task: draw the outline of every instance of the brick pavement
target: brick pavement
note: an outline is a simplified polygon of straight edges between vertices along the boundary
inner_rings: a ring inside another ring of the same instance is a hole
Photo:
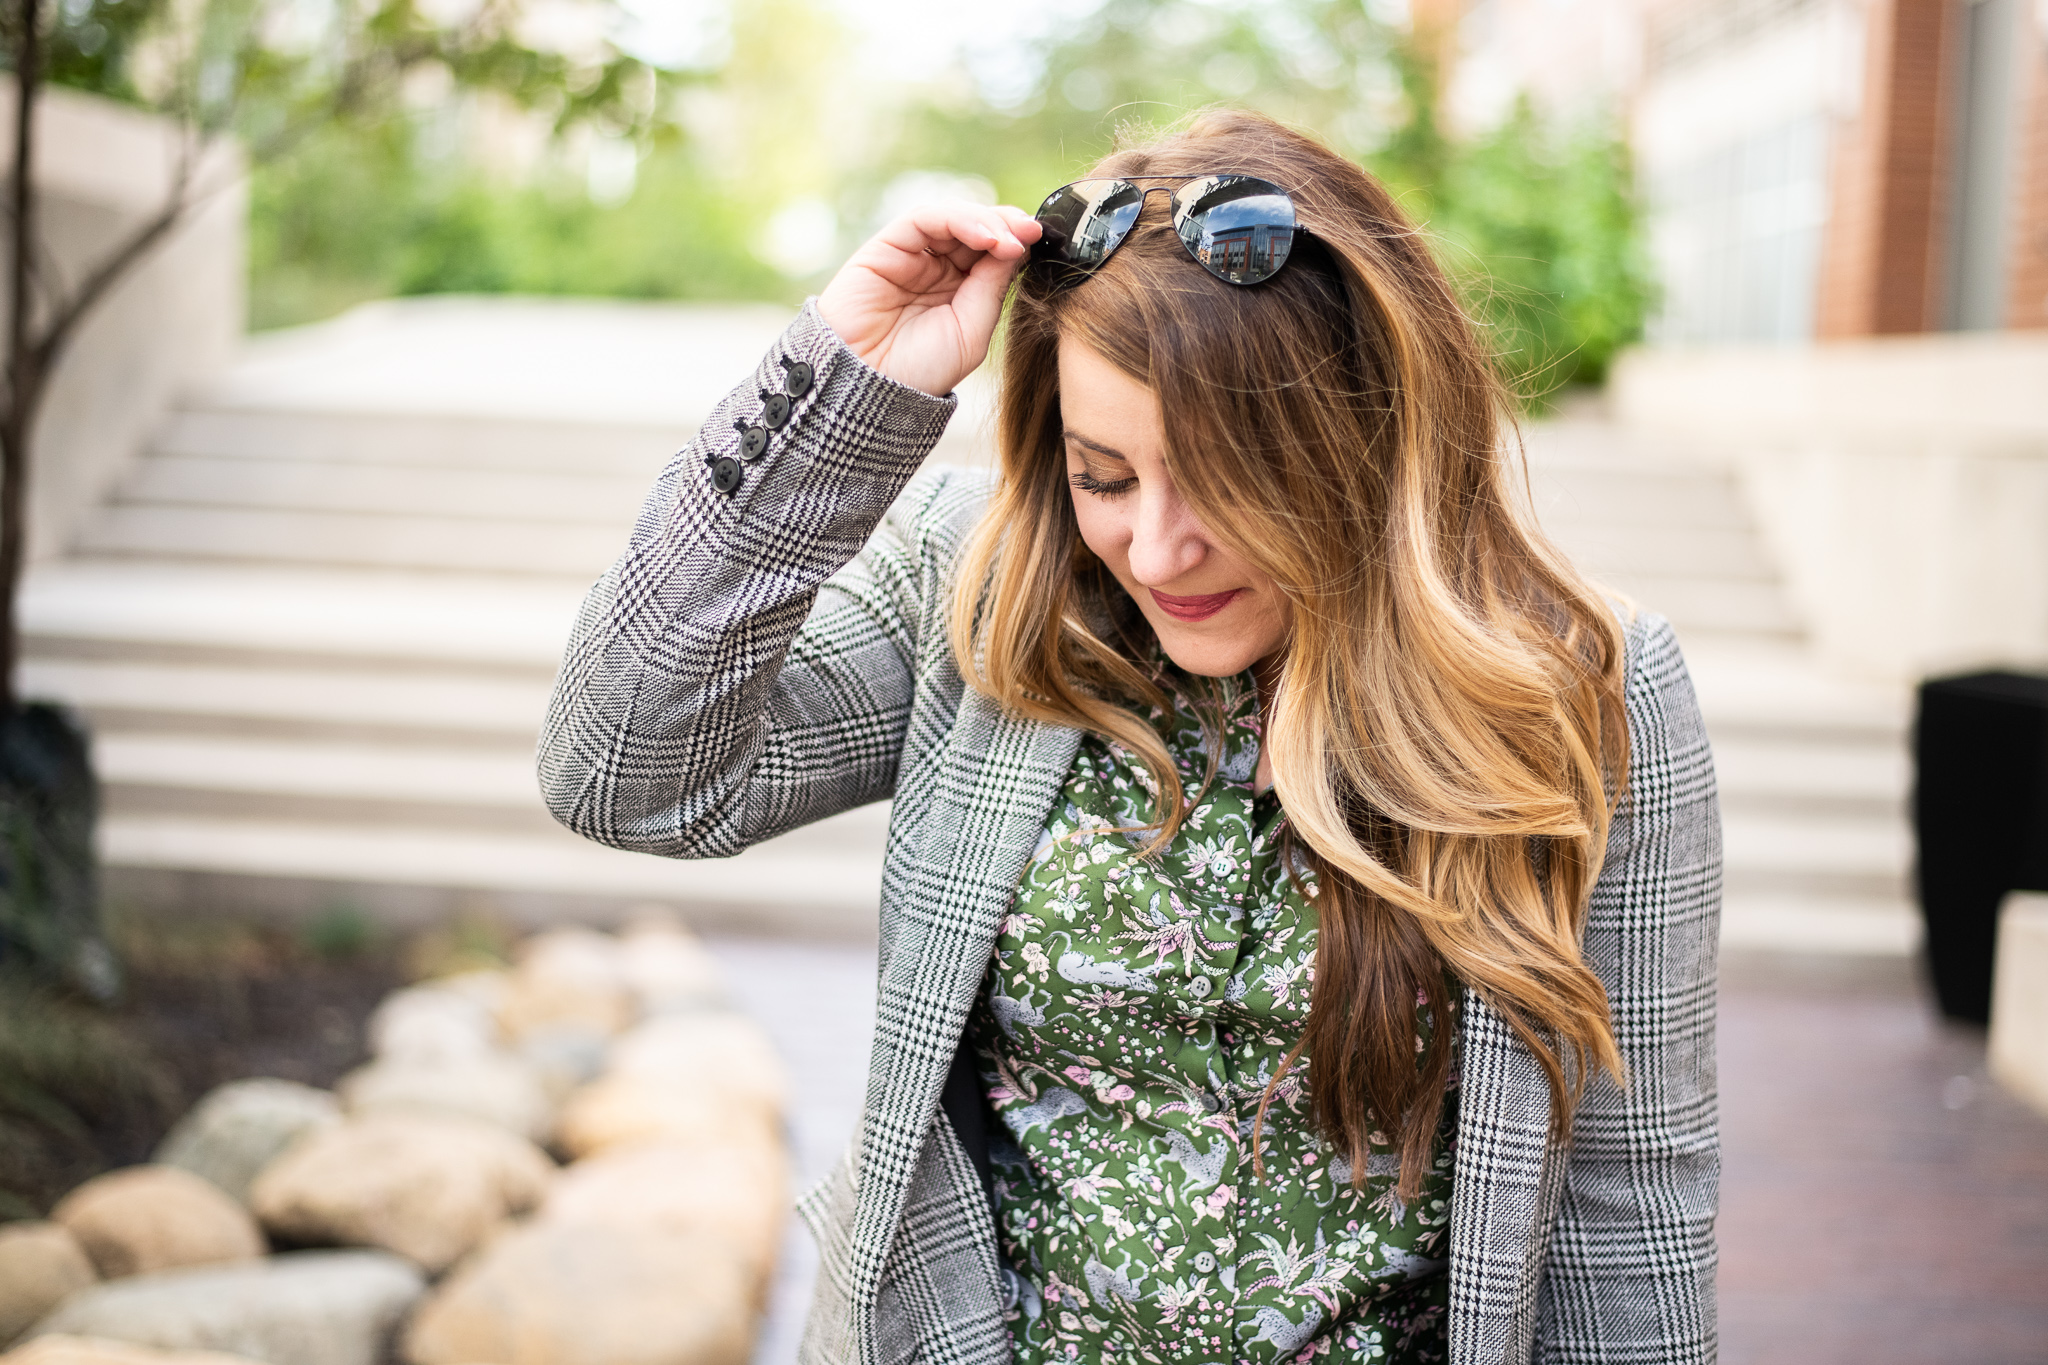
[[[1941,1025],[1924,1004],[1916,973],[1905,960],[1742,954],[1724,958],[1720,1044],[1725,1170],[1722,1194],[1720,1303],[1724,1365],[2030,1365],[2048,1362],[2048,1123],[1985,1079],[1982,1034]],[[836,1159],[860,1110],[872,1013],[872,947],[722,937],[713,941],[739,1006],[761,1019],[790,1063],[796,1088],[790,1129],[800,1183],[816,1178]],[[793,1359],[816,1260],[806,1233],[793,1222],[755,1365],[785,1365]]]

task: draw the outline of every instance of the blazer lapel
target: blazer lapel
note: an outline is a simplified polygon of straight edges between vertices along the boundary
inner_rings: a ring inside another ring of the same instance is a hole
[[[852,1246],[853,1310],[857,1335],[863,1340],[908,1189],[1000,925],[1078,747],[1079,731],[1009,716],[992,700],[969,689],[943,746],[909,874],[883,889],[882,929],[886,955],[879,984],[867,1107],[859,1140],[859,1195]]]
[[[1564,1165],[1550,1138],[1551,1089],[1540,1066],[1501,1016],[1468,989],[1464,997],[1459,1103],[1451,1215],[1450,1358],[1454,1365],[1521,1365],[1530,1360],[1538,1308],[1537,1295]]]

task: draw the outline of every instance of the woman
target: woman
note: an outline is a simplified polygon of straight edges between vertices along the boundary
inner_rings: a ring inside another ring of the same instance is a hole
[[[1041,209],[928,208],[894,224],[858,252],[662,477],[623,556],[587,600],[558,684],[540,760],[550,809],[589,838],[673,857],[717,857],[868,801],[894,798],[882,893],[878,1013],[865,1115],[847,1161],[801,1205],[824,1247],[807,1361],[1711,1361],[1716,1163],[1712,1030],[1719,857],[1711,765],[1691,689],[1668,625],[1606,604],[1515,511],[1503,395],[1428,250],[1375,181],[1313,141],[1249,114],[1213,114],[1150,146],[1121,151]],[[1007,319],[996,480],[917,468],[953,411],[952,389],[981,362],[1017,271]]]

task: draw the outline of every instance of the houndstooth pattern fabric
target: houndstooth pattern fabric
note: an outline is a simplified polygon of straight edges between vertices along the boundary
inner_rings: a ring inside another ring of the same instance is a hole
[[[543,796],[563,824],[606,845],[680,858],[724,857],[804,823],[893,796],[881,897],[877,1016],[864,1116],[846,1159],[799,1207],[819,1238],[823,1265],[801,1355],[807,1365],[1000,1365],[1007,1360],[993,1219],[975,1167],[940,1109],[940,1096],[1001,921],[1078,745],[1078,733],[1013,717],[962,684],[947,638],[951,566],[986,503],[986,481],[956,470],[912,477],[954,408],[877,375],[842,346],[811,305],[661,475],[621,556],[584,602],[554,692],[538,755]],[[1630,1084],[1591,1086],[1566,1148],[1548,1139],[1548,1091],[1534,1062],[1496,1015],[1468,996],[1452,1230],[1451,1357],[1458,1362],[1710,1362],[1714,1355],[1712,1226],[1717,1168],[1712,1023],[1720,858],[1711,764],[1689,683],[1668,625],[1647,615],[1628,626],[1631,784],[1593,900],[1586,952],[1609,988]],[[810,364],[816,380],[732,495],[713,491],[707,458],[739,452],[734,423],[760,413],[760,392],[781,387],[785,361]]]

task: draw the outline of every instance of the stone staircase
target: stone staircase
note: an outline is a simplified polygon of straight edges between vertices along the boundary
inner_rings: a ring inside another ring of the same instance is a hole
[[[1905,811],[1910,781],[1906,736],[1910,699],[1906,691],[1830,677],[1808,653],[1801,626],[1731,473],[1644,448],[1640,438],[1600,421],[1576,420],[1539,425],[1528,439],[1533,499],[1543,525],[1583,568],[1609,587],[1670,618],[1684,646],[1714,746],[1722,806],[1726,861],[1723,943],[1783,949],[1903,953],[1917,942],[1916,914],[1909,902],[1910,835]]]
[[[871,936],[886,807],[851,812],[720,863],[680,863],[600,848],[560,830],[539,805],[531,761],[535,734],[568,628],[586,586],[612,560],[655,473],[787,321],[781,310],[447,299],[374,305],[327,324],[257,341],[234,371],[182,408],[63,558],[36,566],[24,589],[26,691],[76,704],[91,718],[106,795],[103,846],[112,898],[139,907],[314,912],[348,906],[403,920],[470,911],[530,922],[568,914],[611,919],[637,901],[668,902],[710,929]],[[1797,623],[1727,477],[1644,453],[1598,422],[1540,426],[1531,437],[1534,496],[1547,527],[1604,581],[1673,618],[1687,646],[1718,749],[1728,832],[1730,941],[1901,952],[1912,939],[1903,893],[1903,698],[1829,681],[1805,657]],[[985,399],[975,391],[936,458],[975,461]]]

